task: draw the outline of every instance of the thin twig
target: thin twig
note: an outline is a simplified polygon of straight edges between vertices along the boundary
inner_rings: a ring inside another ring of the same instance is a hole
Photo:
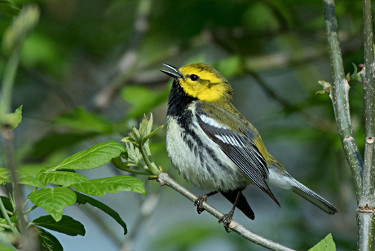
[[[272,250],[289,251],[294,250],[280,244],[267,239],[252,232],[237,222],[232,219],[229,225],[230,229],[235,232],[254,243],[264,247]],[[180,185],[175,181],[167,174],[167,173],[163,172],[158,175],[157,181],[162,185],[166,185],[172,188],[190,200],[195,202],[199,197],[192,193]],[[205,210],[218,219],[221,219],[224,215],[224,214],[205,202],[201,205]]]
[[[361,174],[363,165],[363,161],[357,144],[355,138],[350,116],[348,96],[350,87],[345,77],[339,40],[338,39],[338,33],[337,22],[335,12],[334,0],[323,0],[324,11],[326,32],[328,41],[330,58],[332,67],[333,79],[332,89],[330,93],[330,97],[332,101],[334,110],[338,133],[340,137],[346,158],[353,176],[356,193],[357,202],[359,201],[361,188]]]

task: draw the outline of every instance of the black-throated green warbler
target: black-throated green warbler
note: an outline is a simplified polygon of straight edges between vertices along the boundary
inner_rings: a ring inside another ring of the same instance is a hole
[[[223,217],[224,224],[229,224],[236,206],[250,218],[254,220],[254,214],[242,193],[243,189],[250,184],[255,184],[279,205],[269,186],[271,185],[285,189],[290,189],[329,214],[337,212],[336,208],[326,200],[293,178],[285,169],[267,150],[258,132],[253,125],[244,118],[231,102],[232,94],[232,89],[228,81],[217,71],[207,64],[199,63],[184,66],[179,69],[174,66],[163,64],[173,71],[160,70],[174,79],[168,102],[167,121],[167,132],[166,139],[168,155],[173,165],[186,180],[203,189],[207,189],[212,192],[199,197],[196,202],[198,213],[202,212],[202,204],[210,195],[220,192],[233,204],[232,210]]]

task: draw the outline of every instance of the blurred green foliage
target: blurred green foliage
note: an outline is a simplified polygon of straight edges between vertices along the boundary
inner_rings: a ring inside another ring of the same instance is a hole
[[[179,67],[189,62],[203,61],[213,65],[227,77],[234,87],[234,102],[241,112],[257,127],[270,150],[300,181],[329,198],[339,208],[339,214],[331,217],[323,216],[289,193],[278,193],[283,206],[278,211],[267,211],[269,206],[260,193],[248,189],[252,199],[258,207],[255,213],[261,217],[250,224],[265,224],[260,234],[300,250],[307,250],[331,231],[339,250],[352,250],[355,242],[355,201],[350,172],[345,162],[335,125],[331,103],[327,95],[314,95],[321,89],[318,80],[331,81],[321,1],[229,0],[112,0],[108,1],[92,0],[6,0],[0,2],[0,34],[2,41],[15,16],[24,5],[36,4],[41,11],[39,23],[25,42],[13,92],[12,112],[22,105],[23,121],[16,130],[17,162],[22,166],[52,166],[68,156],[105,140],[119,140],[142,118],[143,114],[152,111],[156,125],[164,124],[167,98],[169,88],[168,79],[158,71],[165,62]],[[353,123],[359,145],[363,150],[363,109],[362,88],[355,77],[363,60],[361,40],[362,24],[362,7],[360,1],[343,0],[336,2],[336,6],[345,70],[351,77],[350,103]],[[188,243],[182,250],[194,250],[194,245],[213,238],[218,233],[214,232],[208,236],[179,234],[173,235],[175,243],[161,244],[166,239],[163,234],[157,242],[160,247],[169,247],[183,243]],[[173,174],[165,152],[164,134],[155,135],[150,146],[155,162]],[[165,226],[176,227],[168,219],[171,208],[158,204],[163,210],[161,220]],[[149,239],[146,233],[141,237],[132,237],[136,248],[144,248]],[[3,51],[0,55],[0,76],[4,71],[9,55]],[[186,225],[191,232],[208,231],[206,225]],[[139,5],[146,2],[152,5],[149,10],[139,11]],[[119,170],[109,167],[104,170],[116,176]],[[4,154],[0,153],[0,166],[4,166]],[[158,189],[150,184],[149,194]],[[238,241],[231,233],[226,239]],[[131,215],[141,214],[140,210],[134,210]],[[185,211],[179,211],[180,217],[185,217]],[[124,244],[118,242],[113,244],[116,248]],[[169,191],[163,187],[162,192],[168,195]],[[91,247],[95,247],[95,240],[91,240]],[[316,223],[316,217],[324,219]],[[277,212],[279,217],[270,217]],[[193,211],[193,207],[183,209]],[[185,230],[181,227],[176,233]]]

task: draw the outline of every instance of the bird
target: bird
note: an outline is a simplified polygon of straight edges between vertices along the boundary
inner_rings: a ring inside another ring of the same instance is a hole
[[[212,195],[220,193],[233,204],[231,210],[218,221],[223,222],[226,230],[234,214],[235,208],[239,209],[249,218],[254,220],[255,214],[243,194],[243,190],[250,184],[254,184],[274,201],[280,208],[280,204],[269,186],[290,190],[307,200],[328,214],[334,214],[338,211],[331,203],[292,177],[281,164],[268,152],[258,131],[237,109],[232,102],[232,88],[227,79],[210,65],[203,63],[194,63],[178,68],[169,64],[162,64],[169,69],[161,71],[174,79],[168,99],[168,104],[166,120],[166,148],[171,163],[186,180],[201,189],[210,191],[209,193],[199,196],[195,203],[198,213],[204,212],[202,205]]]

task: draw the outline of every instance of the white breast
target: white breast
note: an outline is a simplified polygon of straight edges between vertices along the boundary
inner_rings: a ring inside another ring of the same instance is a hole
[[[228,191],[246,187],[245,186],[251,182],[240,170],[222,151],[216,143],[209,139],[197,123],[190,124],[188,128],[193,130],[201,144],[183,128],[180,126],[175,118],[169,118],[167,121],[167,131],[166,140],[168,155],[172,163],[184,178],[198,187],[212,191]]]

